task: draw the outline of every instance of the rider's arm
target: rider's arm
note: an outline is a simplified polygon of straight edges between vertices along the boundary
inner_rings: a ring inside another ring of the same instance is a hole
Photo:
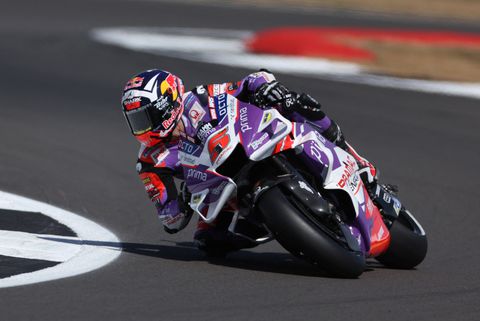
[[[266,107],[274,107],[284,116],[293,121],[301,122],[308,121],[317,126],[319,131],[324,137],[343,148],[345,147],[345,140],[339,126],[322,111],[319,103],[309,95],[303,94],[300,95],[292,91],[276,80],[275,76],[267,70],[263,69],[258,72],[250,74],[240,81],[236,83],[227,83],[219,85],[208,85],[209,95],[215,95],[225,92],[235,96],[239,100],[253,104],[263,108]]]
[[[276,81],[276,79],[274,75],[266,70],[260,70],[260,71],[248,75],[240,81],[235,84],[237,89],[233,94],[236,98],[245,102],[255,103],[255,95],[259,88],[263,85],[272,83]]]
[[[273,107],[280,111],[284,116],[293,121],[301,122],[308,121],[316,125],[320,133],[328,139],[343,148],[345,143],[345,140],[339,126],[332,120],[321,110],[321,106],[317,101],[307,94],[298,94],[290,90],[282,84],[278,82],[273,74],[265,70],[260,71],[249,75],[242,80],[238,87],[243,89],[238,95],[248,97],[249,102],[262,107]]]
[[[146,191],[150,199],[154,204],[156,208],[158,216],[163,225],[165,230],[169,233],[176,233],[185,227],[188,223],[192,214],[185,202],[182,193],[178,193],[174,180],[175,171],[162,163],[155,165],[151,159],[151,155],[143,158],[141,154],[137,163],[137,171],[144,185]]]

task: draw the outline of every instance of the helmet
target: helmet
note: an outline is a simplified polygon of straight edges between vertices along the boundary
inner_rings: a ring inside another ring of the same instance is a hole
[[[143,72],[135,76],[128,81],[123,92],[122,102],[123,112],[133,135],[143,144],[149,147],[153,146],[163,139],[169,137],[175,128],[183,112],[183,102],[182,97],[184,93],[184,88],[182,80],[169,72],[155,69]]]

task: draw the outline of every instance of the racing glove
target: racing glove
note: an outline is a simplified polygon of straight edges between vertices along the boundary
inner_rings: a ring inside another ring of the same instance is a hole
[[[253,102],[256,105],[263,108],[278,105],[286,112],[292,112],[296,111],[308,118],[318,118],[318,113],[321,113],[321,104],[309,95],[304,93],[301,94],[291,91],[285,86],[277,81],[272,81],[274,82],[265,83],[258,88],[254,95]],[[324,117],[323,112],[321,117]]]
[[[255,92],[253,98],[253,103],[257,106],[263,108],[267,107],[271,107],[279,104],[284,105],[292,106],[295,102],[296,94],[291,92],[287,87],[277,81],[273,81],[271,82],[262,84]]]
[[[177,224],[164,224],[164,231],[170,234],[174,234],[178,232],[186,227],[190,221],[193,214],[193,211],[188,203],[191,197],[191,193],[188,190],[185,183],[183,181],[181,185],[181,190],[179,194],[177,199],[178,209],[178,214],[174,216],[174,220],[178,222]],[[174,226],[176,227],[170,227],[167,225]]]

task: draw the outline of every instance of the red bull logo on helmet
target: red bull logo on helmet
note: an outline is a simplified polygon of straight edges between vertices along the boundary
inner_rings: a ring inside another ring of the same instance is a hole
[[[166,92],[167,93],[171,95],[174,102],[178,97],[178,90],[177,86],[176,77],[171,74],[166,77],[166,79],[161,83],[160,87],[161,93],[163,96]]]
[[[131,79],[127,82],[127,83],[124,89],[124,91],[134,88],[137,88],[142,86],[144,78],[142,77],[135,77]]]

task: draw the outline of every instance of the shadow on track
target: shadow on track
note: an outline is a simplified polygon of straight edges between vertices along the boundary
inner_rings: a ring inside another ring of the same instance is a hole
[[[163,241],[172,243],[175,245],[146,244],[140,243],[118,242],[110,242],[87,240],[70,239],[51,237],[39,237],[39,238],[52,241],[73,244],[104,247],[129,253],[171,260],[184,261],[207,261],[211,264],[233,268],[274,273],[316,277],[329,277],[328,274],[309,264],[297,259],[290,254],[286,253],[275,253],[269,252],[261,253],[246,251],[240,251],[229,254],[227,258],[208,258],[194,246],[193,242],[179,242]]]

